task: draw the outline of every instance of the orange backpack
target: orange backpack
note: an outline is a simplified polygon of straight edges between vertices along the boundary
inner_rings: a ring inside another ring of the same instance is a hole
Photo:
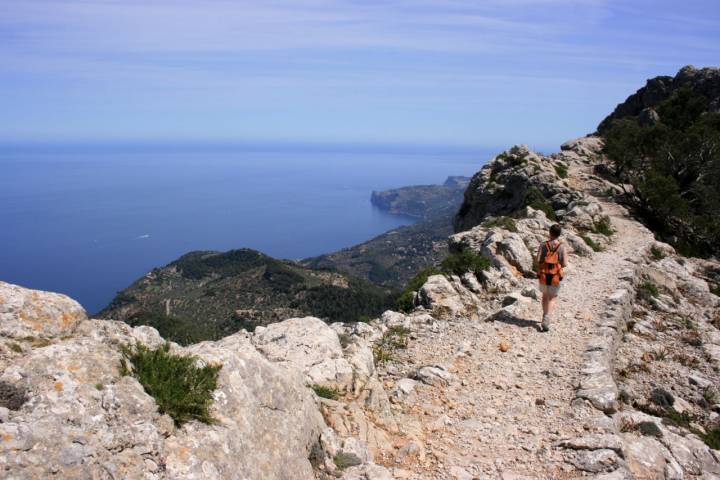
[[[558,286],[563,277],[563,269],[559,259],[559,249],[561,245],[559,241],[553,250],[550,241],[546,241],[545,246],[545,256],[541,259],[538,270],[538,276],[540,283],[550,286]]]

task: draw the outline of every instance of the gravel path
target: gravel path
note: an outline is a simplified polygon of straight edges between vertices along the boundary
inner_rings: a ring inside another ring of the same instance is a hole
[[[411,449],[398,466],[396,475],[414,479],[535,478],[559,479],[579,477],[580,473],[563,460],[562,452],[554,448],[554,443],[560,439],[576,436],[591,428],[581,409],[575,409],[571,405],[580,376],[582,355],[605,297],[614,290],[619,272],[627,268],[638,250],[649,241],[649,233],[615,204],[601,202],[616,231],[609,249],[586,259],[572,254],[550,333],[541,333],[538,329],[541,312],[540,302],[533,298],[491,315],[492,321],[459,321],[449,323],[444,331],[418,333],[402,357],[411,366],[444,364],[457,378],[446,386],[419,385],[415,396],[402,405],[400,425],[419,425],[420,449]],[[510,348],[505,353],[500,350],[501,343]]]

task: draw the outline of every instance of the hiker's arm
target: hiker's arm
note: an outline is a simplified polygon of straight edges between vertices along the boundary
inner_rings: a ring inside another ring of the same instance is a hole
[[[564,245],[561,246],[561,251],[559,252],[560,262],[563,268],[566,268],[568,264],[567,261],[567,253]]]

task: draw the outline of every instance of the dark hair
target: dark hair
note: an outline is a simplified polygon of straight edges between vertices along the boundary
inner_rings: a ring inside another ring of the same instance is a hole
[[[561,234],[562,233],[562,229],[560,225],[558,224],[554,224],[549,228],[550,236],[554,239],[558,238]]]

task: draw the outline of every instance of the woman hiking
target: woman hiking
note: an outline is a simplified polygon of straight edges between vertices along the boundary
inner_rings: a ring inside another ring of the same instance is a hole
[[[562,232],[560,224],[555,224],[550,227],[549,232],[550,238],[539,246],[537,257],[539,288],[542,295],[542,299],[543,315],[541,325],[541,331],[546,332],[550,330],[550,319],[563,278],[563,270],[567,265],[567,257],[564,246],[559,239]]]

